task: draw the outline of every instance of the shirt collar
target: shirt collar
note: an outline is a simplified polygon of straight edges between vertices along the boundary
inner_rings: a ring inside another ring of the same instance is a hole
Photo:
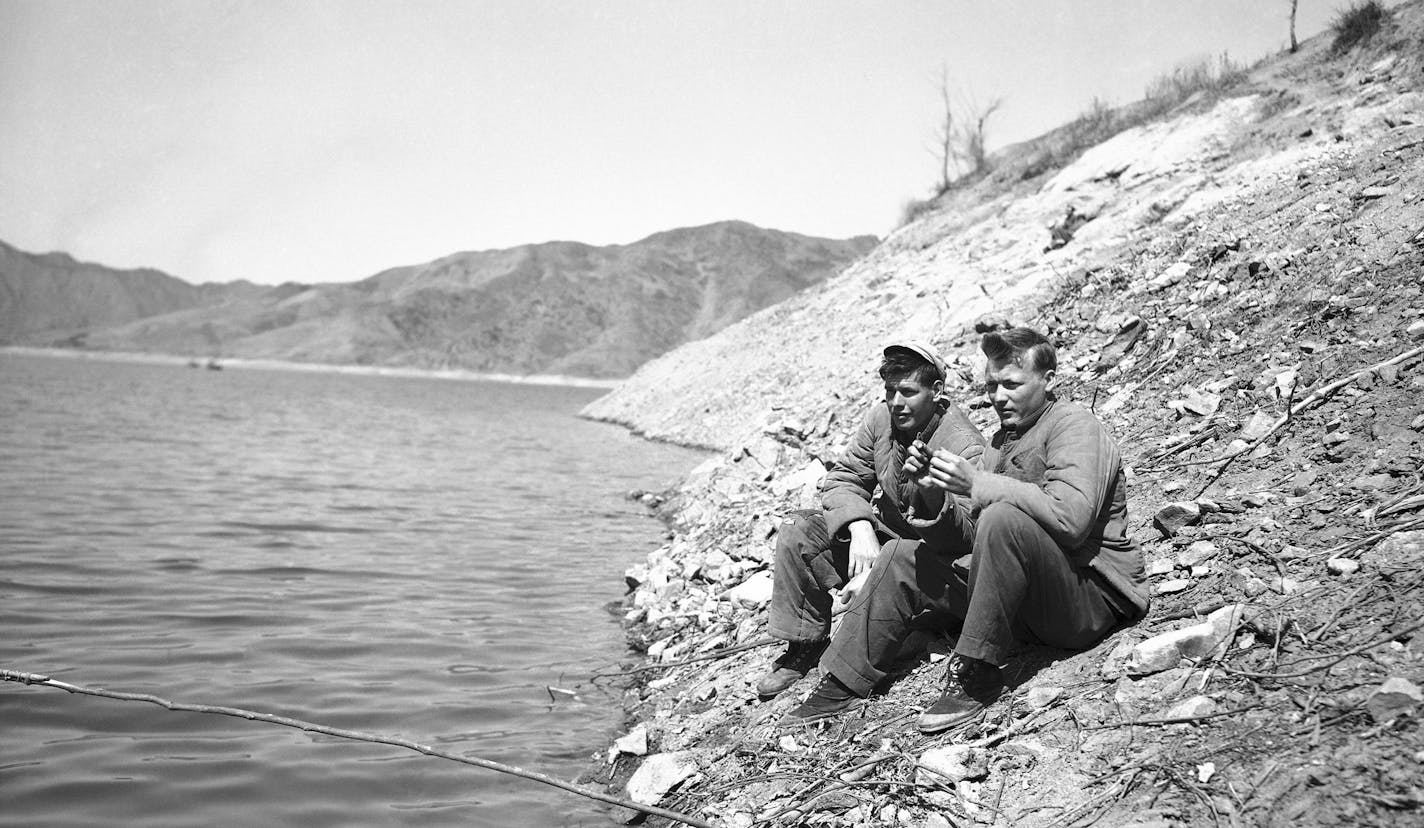
[[[1012,429],[1005,429],[1016,439],[1021,437],[1035,426],[1054,405],[1056,402],[1056,397],[1050,393],[1047,397],[1045,404],[1033,415],[1020,423],[1019,427]]]

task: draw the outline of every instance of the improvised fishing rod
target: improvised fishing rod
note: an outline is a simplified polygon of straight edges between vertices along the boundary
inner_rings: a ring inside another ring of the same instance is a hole
[[[712,824],[687,815],[654,806],[640,804],[569,783],[555,777],[482,758],[460,756],[402,738],[333,727],[263,712],[230,707],[178,702],[147,694],[113,691],[102,688],[71,684],[38,674],[0,668],[0,680],[27,685],[48,687],[72,693],[128,701],[146,702],[172,710],[226,716],[268,723],[351,740],[389,745],[546,784],[583,797],[662,817],[699,828],[717,828]]]

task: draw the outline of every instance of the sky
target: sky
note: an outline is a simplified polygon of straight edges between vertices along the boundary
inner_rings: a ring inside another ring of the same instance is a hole
[[[891,232],[907,200],[928,197],[939,174],[932,146],[943,74],[960,102],[1003,101],[985,127],[990,148],[1031,138],[1078,116],[1097,98],[1115,105],[1138,99],[1151,79],[1190,61],[1220,57],[1252,62],[1289,44],[1289,0],[713,0],[247,0],[0,0],[0,240],[30,252],[58,251],[116,268],[154,267],[191,282],[250,280],[259,283],[353,281],[394,266],[426,262],[458,251],[494,249],[553,240],[623,245],[667,229],[738,219],[781,230],[835,238]],[[1345,0],[1300,0],[1296,31],[1302,40],[1325,29]]]

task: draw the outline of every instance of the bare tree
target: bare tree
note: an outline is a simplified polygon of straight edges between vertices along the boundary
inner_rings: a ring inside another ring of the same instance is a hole
[[[971,96],[961,95],[957,103],[951,89],[947,68],[942,66],[938,88],[942,110],[942,115],[935,132],[933,151],[939,163],[939,180],[936,185],[939,192],[948,191],[957,175],[971,175],[981,173],[987,167],[986,124],[991,115],[1003,104],[1003,98],[995,98],[988,105],[980,106]]]
[[[1296,35],[1296,16],[1298,4],[1298,0],[1291,0],[1290,7],[1290,52],[1293,54],[1298,51],[1298,43]]]

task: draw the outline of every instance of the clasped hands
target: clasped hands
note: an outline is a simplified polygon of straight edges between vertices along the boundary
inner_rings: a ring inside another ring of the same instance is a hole
[[[938,488],[957,495],[969,495],[978,470],[972,462],[945,449],[938,449],[931,453],[922,441],[916,440],[909,447],[903,469],[919,486],[927,488]]]

